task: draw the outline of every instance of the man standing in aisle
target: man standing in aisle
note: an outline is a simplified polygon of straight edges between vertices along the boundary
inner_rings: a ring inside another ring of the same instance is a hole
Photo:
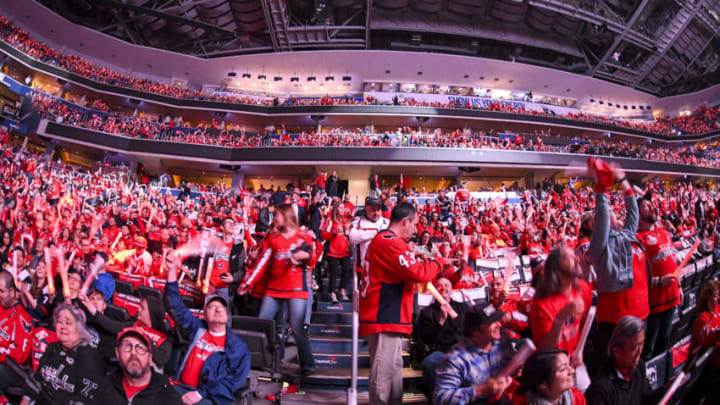
[[[393,209],[388,229],[378,233],[370,243],[367,254],[368,268],[368,276],[363,278],[360,290],[360,333],[368,342],[371,359],[371,366],[369,378],[369,402],[375,405],[398,404],[402,403],[402,336],[412,332],[413,291],[415,283],[425,283],[434,279],[442,268],[442,264],[435,260],[416,259],[408,247],[406,242],[414,233],[417,221],[417,215],[414,207],[408,203],[400,203]]]

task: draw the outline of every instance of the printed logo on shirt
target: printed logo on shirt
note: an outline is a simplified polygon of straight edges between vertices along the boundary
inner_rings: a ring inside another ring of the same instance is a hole
[[[4,339],[2,340],[10,341],[11,339],[10,335],[8,332],[8,326],[4,326],[1,330],[0,328],[0,338]]]
[[[653,259],[653,263],[657,263],[663,261],[669,257],[673,256],[676,252],[675,248],[671,247],[658,252],[658,253]]]
[[[41,370],[41,374],[42,378],[52,386],[55,390],[59,391],[63,391],[71,393],[74,393],[75,389],[75,385],[68,383],[69,375],[64,375],[61,377],[62,372],[65,366],[63,365],[57,368],[58,369],[45,365]]]

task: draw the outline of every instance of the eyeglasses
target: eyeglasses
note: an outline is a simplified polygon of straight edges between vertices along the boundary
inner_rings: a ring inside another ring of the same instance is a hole
[[[149,352],[149,348],[145,345],[140,343],[138,344],[133,344],[129,342],[125,341],[119,345],[119,349],[123,352],[128,353],[134,350],[137,354],[141,355],[145,355]]]

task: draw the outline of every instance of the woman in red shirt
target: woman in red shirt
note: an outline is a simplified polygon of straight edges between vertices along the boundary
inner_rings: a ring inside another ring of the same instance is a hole
[[[329,285],[328,289],[332,303],[338,303],[338,294],[342,301],[350,301],[345,287],[349,284],[352,273],[351,253],[351,246],[347,237],[349,229],[349,223],[345,221],[345,218],[340,211],[341,205],[339,202],[334,202],[330,216],[322,227],[321,238],[329,242],[328,261],[330,268]],[[340,288],[338,289],[336,285],[339,272],[340,276]]]
[[[268,237],[266,249],[258,260],[255,266],[237,290],[242,295],[262,280],[267,272],[271,274],[267,284],[259,315],[260,319],[274,319],[286,304],[289,312],[289,319],[298,349],[301,367],[300,373],[305,376],[313,373],[316,367],[308,337],[304,330],[304,322],[309,294],[309,282],[310,272],[316,261],[313,237],[300,230],[291,204],[280,204],[275,209],[274,225],[277,233]],[[281,325],[283,332],[285,325]]]

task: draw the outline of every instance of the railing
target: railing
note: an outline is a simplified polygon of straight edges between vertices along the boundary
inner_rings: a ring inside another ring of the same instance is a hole
[[[698,135],[666,136],[631,128],[627,128],[610,124],[539,115],[473,109],[445,107],[441,108],[416,106],[368,105],[287,106],[266,106],[191,99],[182,99],[109,84],[103,84],[34,59],[3,41],[0,41],[0,49],[14,59],[29,67],[66,80],[104,93],[119,94],[172,107],[218,111],[239,112],[256,115],[275,116],[320,114],[325,115],[355,115],[452,117],[499,121],[509,121],[534,124],[541,124],[573,128],[580,128],[646,138],[667,142],[681,142],[702,140],[720,136],[720,130]]]

